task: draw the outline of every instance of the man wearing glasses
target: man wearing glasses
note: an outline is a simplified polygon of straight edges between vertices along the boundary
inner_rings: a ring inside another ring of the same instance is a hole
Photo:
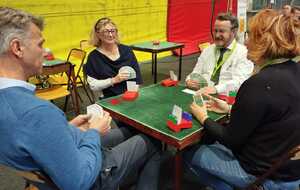
[[[238,22],[237,18],[229,14],[222,13],[217,16],[214,27],[213,35],[214,39],[214,43],[202,51],[197,63],[192,72],[199,74],[208,82],[208,86],[200,88],[200,81],[195,79],[191,74],[187,76],[186,80],[186,84],[189,88],[197,90],[201,89],[201,92],[209,94],[224,93],[229,90],[237,90],[244,81],[252,74],[253,68],[253,63],[247,59],[247,50],[245,46],[241,44],[237,43],[235,39],[238,28]]]

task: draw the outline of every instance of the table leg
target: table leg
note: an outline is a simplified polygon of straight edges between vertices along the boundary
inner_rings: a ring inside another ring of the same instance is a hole
[[[154,59],[154,53],[152,53],[152,60],[151,67],[152,65],[151,71],[153,77],[154,71],[154,61],[155,57]]]
[[[181,80],[181,76],[182,64],[182,48],[180,48],[180,52],[179,61],[179,75],[178,79]]]
[[[157,53],[152,54],[154,55],[154,84],[158,83],[157,82]]]
[[[181,151],[177,150],[175,157],[175,190],[180,190],[181,188],[182,172],[182,155]]]

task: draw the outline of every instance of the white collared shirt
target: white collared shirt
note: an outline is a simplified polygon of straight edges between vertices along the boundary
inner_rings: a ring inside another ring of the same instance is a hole
[[[242,83],[251,76],[254,68],[254,64],[249,60],[247,58],[247,49],[244,45],[237,43],[235,48],[232,53],[224,63],[221,68],[219,79],[219,83],[215,87],[218,93],[224,93],[227,91],[227,87],[229,86],[234,89],[229,89],[237,91]],[[194,68],[192,72],[201,74],[207,81],[210,81],[211,76],[213,72],[215,65],[220,55],[220,51],[216,51],[216,45],[212,44],[203,50],[203,51],[199,57],[197,63]],[[235,42],[235,40],[226,48],[232,50]],[[190,75],[187,75],[186,81],[190,79]]]
[[[3,89],[11,87],[23,87],[31,91],[35,91],[36,87],[35,85],[28,83],[24,81],[10,78],[0,77],[0,89]]]

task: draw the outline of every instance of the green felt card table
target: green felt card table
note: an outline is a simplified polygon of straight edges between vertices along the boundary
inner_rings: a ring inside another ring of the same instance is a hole
[[[152,53],[152,74],[154,74],[154,79],[154,83],[157,83],[157,55],[158,53],[172,50],[180,49],[179,54],[179,66],[178,77],[179,81],[181,78],[182,58],[182,49],[184,46],[184,44],[177,43],[164,41],[157,44],[151,41],[147,42],[144,42],[131,45],[131,47],[133,50],[146,52]]]
[[[112,117],[124,122],[134,127],[140,131],[153,137],[167,144],[176,148],[177,150],[175,157],[175,188],[176,190],[180,189],[181,169],[181,151],[188,146],[198,141],[201,137],[203,133],[201,132],[203,128],[199,122],[194,117],[192,121],[193,125],[192,128],[186,129],[182,129],[180,132],[176,133],[169,129],[166,124],[169,115],[172,111],[174,105],[180,106],[185,111],[189,111],[189,106],[193,100],[192,95],[181,91],[186,88],[180,85],[169,87],[165,87],[158,84],[154,84],[140,89],[138,98],[133,101],[126,101],[122,100],[122,95],[100,100],[97,103],[110,113]],[[225,115],[217,114],[213,112],[208,112],[209,117],[217,121],[225,117]],[[118,99],[119,104],[113,105],[111,101]]]

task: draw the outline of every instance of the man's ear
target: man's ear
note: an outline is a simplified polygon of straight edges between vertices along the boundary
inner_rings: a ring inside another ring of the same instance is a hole
[[[21,44],[21,41],[19,39],[15,38],[16,39],[11,40],[9,46],[11,51],[16,57],[21,58],[23,57],[23,48]]]

